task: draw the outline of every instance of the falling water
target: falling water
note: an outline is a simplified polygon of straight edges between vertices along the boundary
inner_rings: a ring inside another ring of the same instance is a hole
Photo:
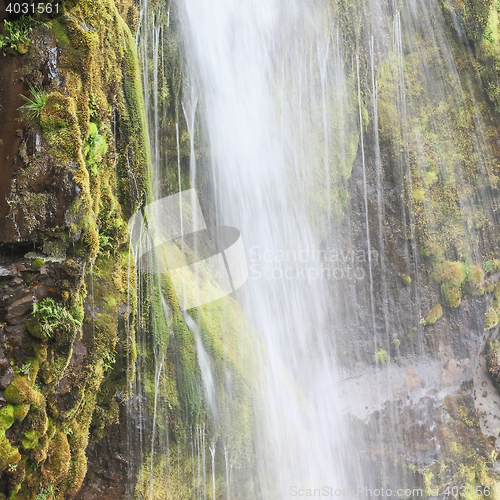
[[[141,10],[142,35],[138,38],[144,59],[153,60],[152,79],[144,80],[149,107],[148,116],[156,197],[183,190],[182,176],[208,198],[201,201],[204,209],[217,224],[239,228],[245,241],[250,274],[247,284],[232,297],[240,303],[252,340],[255,369],[252,380],[254,461],[237,462],[222,430],[211,436],[193,413],[184,437],[189,454],[193,498],[289,498],[291,489],[376,483],[381,476],[389,486],[414,484],[408,472],[396,467],[390,453],[372,451],[383,444],[395,455],[406,447],[417,448],[415,436],[399,437],[399,415],[407,408],[427,408],[422,394],[408,384],[408,370],[424,369],[432,401],[440,401],[461,384],[440,387],[438,363],[427,361],[422,320],[433,305],[420,287],[424,259],[435,251],[435,242],[441,237],[440,198],[431,191],[449,175],[455,181],[447,186],[458,198],[460,235],[448,232],[443,251],[449,260],[481,259],[473,229],[463,230],[475,202],[464,187],[461,148],[446,135],[466,104],[469,83],[461,80],[437,1],[386,4],[373,0],[359,10],[340,0],[329,5],[308,1],[292,6],[277,0],[180,0],[174,4],[175,24],[168,9],[156,7],[152,16],[146,1]],[[201,379],[208,429],[237,429],[238,422],[231,421],[235,390],[228,361],[224,366],[224,396],[219,394],[213,352],[194,311],[182,315],[191,333]],[[167,131],[157,87],[167,74],[164,39],[174,23],[181,36],[184,80],[172,78],[173,129]],[[156,358],[152,442],[142,453],[149,458],[152,489],[154,458],[169,453],[169,441],[157,451],[157,397],[164,397],[159,379],[164,352]],[[490,146],[482,135],[483,118],[474,110],[473,152],[486,178],[491,160]],[[433,106],[438,95],[449,106],[437,121],[429,112],[424,121],[431,145],[422,144],[421,108]],[[399,317],[397,296],[404,293],[400,278],[393,278],[395,262],[398,270],[412,276],[415,286],[405,299],[404,319]],[[243,467],[255,483],[247,492],[231,475]],[[197,162],[201,140],[207,140],[209,160]],[[177,441],[177,465],[167,471],[181,477],[181,447]],[[165,323],[170,326],[172,314],[161,292]],[[416,450],[413,464],[425,460],[425,451]],[[330,255],[337,256],[342,265],[328,268]],[[387,418],[379,420],[366,422],[383,409]],[[212,462],[206,464],[205,435]],[[419,230],[430,238],[416,242]],[[168,131],[170,149],[161,145]],[[189,136],[188,145],[182,133],[183,125]],[[445,149],[455,161],[445,161]],[[485,194],[484,205],[494,206]]]
[[[296,58],[307,101],[306,112],[318,114],[323,147],[311,160],[324,174],[309,187],[321,197],[325,213],[324,222],[330,218],[330,183],[328,131],[329,100],[326,96],[332,87],[345,85],[341,70],[331,61],[333,72],[327,70],[330,54],[329,33],[322,32],[309,36],[297,9],[286,11],[273,2],[257,8],[253,2],[225,2],[208,6],[202,2],[185,1],[185,16],[188,23],[193,71],[198,71],[203,91],[206,118],[217,171],[217,213],[221,224],[238,227],[244,236],[250,259],[250,279],[243,290],[241,299],[248,322],[262,334],[267,352],[259,358],[261,378],[258,382],[263,425],[256,433],[258,459],[263,491],[280,485],[285,496],[293,485],[318,484],[327,477],[334,482],[340,468],[341,432],[335,383],[339,377],[332,362],[332,343],[329,337],[326,291],[320,276],[320,264],[316,259],[321,240],[309,215],[311,200],[302,190],[309,174],[302,168],[305,152],[292,144],[296,137],[300,142],[295,126],[291,129],[288,115],[296,112],[296,78],[290,82],[289,68],[282,68],[283,58]],[[301,262],[303,279],[300,275],[291,280],[275,278],[290,273],[289,264],[274,257],[279,254],[300,255],[307,254],[307,262]],[[321,95],[316,99],[308,58],[311,54],[321,74]],[[287,36],[294,32],[308,38],[286,49]],[[231,490],[229,475],[230,464],[226,461],[227,498]],[[304,122],[294,124],[310,131],[312,115]],[[305,6],[305,19],[312,18],[316,15]],[[311,52],[303,55],[301,51],[309,42]],[[282,25],[286,33],[279,33]]]
[[[209,448],[212,460],[211,464],[212,472],[212,498],[216,498],[215,476],[215,443],[213,443]]]

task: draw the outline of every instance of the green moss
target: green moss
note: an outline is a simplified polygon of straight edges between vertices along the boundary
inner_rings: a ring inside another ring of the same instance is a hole
[[[378,364],[382,364],[386,362],[387,358],[387,353],[384,349],[380,348],[379,348],[375,355],[373,356],[373,360]]]
[[[44,462],[41,472],[45,479],[45,484],[59,485],[67,476],[69,471],[71,455],[70,450],[66,434],[57,430],[50,441],[48,454],[50,455],[51,459]]]
[[[35,430],[29,430],[24,432],[24,437],[21,438],[21,442],[25,450],[30,450],[35,449],[39,442],[39,433]]]
[[[0,435],[0,470],[10,464],[14,464],[18,463],[21,459],[18,449],[11,445],[8,439],[4,435]]]
[[[49,213],[55,201],[44,193],[32,194],[27,187],[21,194],[19,186],[29,178],[35,178],[46,163],[65,177],[70,175],[80,191],[67,213],[68,231],[63,227],[47,230],[40,236],[47,259],[63,261],[64,270],[68,275],[59,280],[58,291],[64,301],[43,301],[35,307],[34,315],[25,324],[32,338],[36,358],[25,364],[4,394],[13,418],[23,423],[16,425],[17,438],[21,443],[22,464],[26,464],[26,477],[9,478],[15,498],[33,500],[38,495],[45,495],[50,485],[54,487],[58,498],[66,497],[69,490],[79,490],[86,472],[86,455],[91,421],[97,437],[102,436],[105,425],[117,421],[119,412],[114,396],[117,391],[130,392],[136,355],[134,335],[136,300],[134,267],[128,268],[128,217],[142,201],[139,197],[144,191],[150,192],[148,144],[140,73],[134,38],[119,12],[133,19],[134,6],[129,0],[94,2],[85,1],[65,3],[63,16],[49,22],[58,48],[58,65],[61,85],[47,88],[46,100],[40,111],[40,125],[43,135],[39,164],[23,167],[17,186],[20,203],[30,214],[23,222],[25,227],[45,210]],[[72,393],[65,396],[56,394],[54,386],[66,372],[76,334],[83,323],[84,333],[82,339],[87,349],[86,366],[71,373]],[[87,287],[92,286],[96,308],[93,318],[85,316],[84,302],[86,294],[85,277]],[[20,453],[2,442],[0,448],[18,460]],[[32,269],[38,271],[44,263],[42,258],[32,262]],[[130,378],[127,385],[124,368],[129,368]],[[45,37],[39,44],[50,43],[50,37]],[[113,377],[116,364],[119,376]],[[41,388],[33,388],[36,379]],[[89,333],[90,321],[95,328]],[[47,421],[46,408],[52,419]]]
[[[461,301],[461,294],[462,296],[461,288],[453,285],[449,283],[443,283],[441,286],[441,294],[445,305],[451,308],[456,308],[460,305]]]
[[[5,431],[11,427],[14,422],[14,408],[11,404],[0,408],[0,434],[5,434]]]
[[[41,340],[46,340],[47,338],[46,334],[45,333],[42,328],[42,326],[39,321],[38,321],[33,318],[29,318],[31,319],[26,320],[24,324],[28,332],[34,337]]]
[[[439,303],[434,306],[426,317],[426,318],[421,321],[421,324],[425,326],[434,324],[443,316],[443,312],[442,307]]]
[[[485,317],[486,317],[485,321],[484,330],[488,330],[498,325],[499,321],[500,321],[498,317],[497,312],[492,308],[490,308],[488,312],[485,313]]]
[[[77,303],[71,310],[71,314],[76,325],[79,326],[82,324],[84,318],[84,314],[83,301],[82,297],[80,296]]]
[[[403,283],[405,286],[409,286],[410,285],[412,281],[410,277],[409,276],[405,274],[401,274],[401,278]]]
[[[33,404],[40,405],[44,400],[43,396],[39,392],[32,389],[39,370],[39,361],[35,358],[27,361],[22,370],[19,370],[14,379],[4,392],[5,401],[15,406],[27,404],[28,405]]]
[[[35,403],[39,404],[43,401],[43,397],[39,392],[31,390],[34,382],[29,380],[27,376],[16,375],[13,381],[4,392],[4,396],[7,402],[11,403],[13,405],[31,404]]]
[[[465,288],[467,292],[477,296],[484,294],[483,282],[485,274],[484,270],[479,266],[475,265],[470,268],[465,282]]]
[[[456,287],[460,287],[465,279],[465,274],[464,263],[457,261],[450,261],[442,260],[434,265],[433,275],[437,281],[444,282]]]
[[[15,464],[20,461],[21,457],[17,448],[11,445],[4,432],[11,427],[14,422],[14,408],[10,404],[0,409],[0,470],[9,464]]]
[[[153,463],[153,474],[151,474],[150,459],[146,458],[144,461],[145,465],[138,475],[135,498],[137,500],[147,499],[154,500],[161,500],[165,498],[192,498],[195,493],[192,477],[192,464],[187,452],[184,450],[178,461],[177,455],[170,454],[157,457]],[[207,481],[206,490],[211,492],[211,481]],[[165,476],[169,478],[169,482],[164,480]],[[152,496],[149,495],[152,490]],[[151,477],[153,480],[151,485]],[[198,486],[202,489],[201,485]]]
[[[14,418],[20,422],[24,420],[28,413],[30,408],[30,404],[19,404],[21,405],[14,406]]]
[[[71,43],[67,35],[63,26],[57,20],[53,20],[51,24],[52,30],[54,34],[57,46],[64,49],[71,49]]]
[[[38,270],[43,266],[45,262],[44,261],[42,258],[37,258],[31,263],[31,267],[35,270],[37,271]]]

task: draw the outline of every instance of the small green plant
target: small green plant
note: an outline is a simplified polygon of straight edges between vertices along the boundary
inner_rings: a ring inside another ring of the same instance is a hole
[[[443,316],[443,312],[442,307],[439,303],[433,307],[429,313],[425,318],[421,320],[421,324],[425,326],[434,324]]]
[[[375,355],[373,356],[373,360],[378,364],[382,364],[386,362],[387,358],[387,353],[384,349],[380,348],[379,348]]]
[[[33,303],[33,315],[39,320],[42,331],[48,339],[52,336],[52,332],[57,328],[59,328],[66,332],[68,332],[74,328],[74,321],[72,315],[59,303],[50,298],[46,298],[39,303]]]
[[[441,286],[441,293],[444,302],[448,307],[453,308],[457,308],[461,302],[462,292],[461,288],[453,285],[449,283],[443,283]]]
[[[40,86],[34,85],[28,82],[29,87],[32,95],[32,99],[23,95],[20,96],[27,102],[19,108],[25,111],[28,118],[33,121],[39,119],[42,110],[47,100],[47,92]]]
[[[19,372],[23,374],[24,375],[29,375],[29,373],[32,367],[32,361],[30,360],[24,364],[20,369],[19,367]]]
[[[492,259],[484,262],[484,269],[485,273],[492,273],[496,272],[500,270],[500,261],[496,259]]]
[[[37,271],[43,266],[45,262],[44,261],[42,258],[36,258],[31,264],[32,269],[36,270]]]
[[[16,471],[17,467],[17,464],[9,464],[8,467],[9,467],[9,471]]]
[[[5,35],[0,35],[0,48],[6,47],[10,47],[21,53],[27,52],[27,49],[30,42],[29,36],[35,23],[31,18],[22,15],[19,19],[12,21],[6,20],[4,21]]]
[[[37,494],[36,499],[37,500],[46,500],[50,499],[53,494],[54,496],[54,491],[52,486],[50,485],[45,488],[44,488]]]
[[[103,355],[103,367],[104,371],[111,369],[116,360],[115,356],[108,351],[105,351]]]
[[[484,329],[487,330],[491,329],[498,325],[500,321],[500,320],[496,311],[492,308],[490,308],[485,314],[485,318]]]
[[[102,233],[100,233],[98,237],[99,237],[99,252],[103,254],[108,256],[110,255],[110,251],[113,247],[112,242],[112,238]]]
[[[95,148],[98,145],[100,137],[98,131],[96,130],[92,130],[94,131],[90,131],[88,136],[87,139],[88,143],[91,148]]]

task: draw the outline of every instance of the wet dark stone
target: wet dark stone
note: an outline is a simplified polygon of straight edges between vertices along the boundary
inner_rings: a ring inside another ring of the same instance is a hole
[[[0,389],[5,390],[10,384],[13,380],[14,378],[14,374],[11,368],[10,370],[1,377],[0,378]]]
[[[11,276],[15,274],[15,272],[13,268],[12,270],[12,266],[8,266],[0,265],[0,277],[9,276]]]
[[[26,313],[31,312],[32,308],[33,296],[30,291],[14,301],[7,309],[6,320],[13,320],[14,318],[18,318],[25,315]]]

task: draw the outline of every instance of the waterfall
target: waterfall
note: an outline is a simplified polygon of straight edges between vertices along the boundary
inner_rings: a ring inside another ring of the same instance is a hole
[[[144,394],[145,430],[152,440],[140,439],[143,467],[138,481],[141,498],[163,499],[162,483],[179,498],[288,498],[308,489],[360,487],[414,488],[446,471],[445,433],[434,429],[448,398],[457,398],[475,367],[484,324],[482,263],[498,251],[492,221],[496,221],[496,133],[487,128],[498,121],[491,107],[475,105],[487,99],[472,72],[474,57],[456,19],[433,0],[355,5],[345,1],[288,3],[276,0],[180,0],[164,5],[143,3],[138,41],[142,52],[155,199],[195,187],[210,225],[238,227],[245,244],[249,269],[249,281],[230,297],[180,314],[168,278],[161,277],[154,259],[144,264],[143,295],[147,308],[139,345],[137,393]],[[478,312],[473,317],[458,308],[461,299]],[[429,318],[436,305],[445,310],[444,320]],[[456,359],[456,372],[448,372],[448,358]],[[193,254],[203,251],[195,237]],[[177,251],[188,253],[183,241]],[[461,278],[449,278],[452,268]]]
[[[325,29],[313,34],[307,31],[322,17],[308,7],[286,9],[273,1],[260,6],[252,2],[222,2],[210,5],[195,1],[185,1],[184,6],[189,61],[202,89],[205,116],[216,173],[217,216],[221,224],[238,227],[244,236],[250,262],[250,278],[240,294],[246,320],[260,333],[266,350],[260,354],[258,387],[262,426],[256,433],[256,454],[264,497],[280,484],[282,498],[289,496],[290,488],[322,483],[326,477],[335,484],[342,467],[342,424],[339,414],[340,403],[336,388],[339,378],[333,359],[332,326],[328,317],[328,293],[321,278],[320,247],[323,238],[311,213],[312,197],[321,197],[325,225],[333,216],[330,173],[331,89],[347,86],[336,53],[330,49],[330,34]],[[324,143],[320,150],[312,151],[300,129],[311,135],[322,134],[315,140]],[[312,179],[308,164],[324,172],[320,177]],[[302,118],[295,116],[299,97],[304,104]],[[311,72],[320,71],[320,92]]]

